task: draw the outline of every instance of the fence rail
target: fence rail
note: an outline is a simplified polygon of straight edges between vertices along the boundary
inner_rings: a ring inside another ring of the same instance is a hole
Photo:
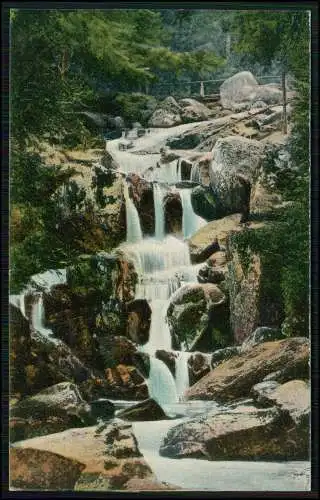
[[[198,96],[203,97],[219,93],[220,86],[228,77],[218,79],[202,80],[168,83],[150,85],[147,93],[159,97],[170,95],[174,97],[185,97]],[[265,75],[267,76],[261,76],[255,77],[259,84],[266,83],[268,80],[280,86],[281,80],[281,76]]]

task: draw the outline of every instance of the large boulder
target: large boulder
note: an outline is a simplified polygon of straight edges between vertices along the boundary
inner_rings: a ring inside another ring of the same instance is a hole
[[[227,337],[227,332],[225,328],[227,320],[226,298],[224,294],[216,285],[210,284],[186,284],[171,296],[167,314],[168,322],[173,340],[173,345],[179,345],[183,344],[188,351],[197,350],[211,350],[220,337]]]
[[[123,489],[125,484],[131,479],[148,479],[153,482],[155,478],[150,468],[141,455],[131,425],[115,422],[111,424],[105,424],[77,429],[70,429],[66,431],[27,440],[15,443],[15,447],[22,450],[31,448],[37,451],[45,451],[61,455],[68,459],[78,461],[86,466],[75,485],[74,489],[80,491],[105,491],[111,489]],[[28,466],[24,471],[29,474]],[[53,485],[53,489],[57,488]]]
[[[220,102],[224,108],[236,111],[240,111],[242,105],[256,100],[256,90],[258,83],[250,71],[242,71],[226,79],[220,87]]]
[[[73,490],[76,483],[82,472],[86,466],[80,461],[68,458],[50,451],[30,448],[19,448],[11,447],[9,452],[10,484],[13,488],[20,490],[31,490],[35,491],[40,490]]]
[[[198,399],[228,401],[243,397],[249,397],[251,388],[256,384],[263,381],[267,374],[274,372],[280,369],[286,369],[287,373],[291,373],[291,378],[304,378],[308,377],[309,369],[309,341],[305,338],[298,337],[278,341],[261,343],[247,352],[234,357],[220,364],[187,391],[186,396],[190,399]]]
[[[117,413],[117,418],[130,421],[148,421],[163,420],[168,418],[164,411],[158,403],[154,399],[150,398],[148,399],[128,408],[122,410]]]
[[[211,115],[212,117],[212,111],[203,104],[193,99],[190,98],[180,99],[179,104],[181,108],[181,117],[184,123],[204,120],[208,120]]]
[[[235,135],[218,139],[212,151],[213,160],[211,164],[210,173],[210,182],[216,204],[217,218],[230,214],[240,212],[246,220],[250,210],[251,187],[258,177],[263,155],[263,145],[258,141]]]
[[[262,101],[268,105],[281,103],[282,97],[282,93],[277,86],[273,84],[259,85],[257,81],[249,71],[242,71],[225,80],[220,88],[220,100],[223,107],[235,111],[242,111],[251,107],[254,103]]]
[[[199,458],[213,460],[272,460],[307,459],[308,453],[308,447],[304,441],[302,448],[292,440],[290,432],[293,423],[289,415],[276,408],[258,409],[254,407],[240,407],[219,413],[213,413],[201,419],[195,419],[180,424],[170,429],[160,448],[160,455],[172,458]]]
[[[34,437],[61,431],[73,427],[82,427],[86,425],[94,424],[96,420],[92,414],[90,406],[85,402],[81,395],[77,386],[69,382],[63,382],[46,389],[33,396],[25,398],[17,402],[10,410],[10,438],[12,442],[18,440]]]

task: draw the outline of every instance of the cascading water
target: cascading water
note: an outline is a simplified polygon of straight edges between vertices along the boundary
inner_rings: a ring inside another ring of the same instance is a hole
[[[35,332],[39,334],[48,341],[56,344],[60,343],[59,339],[55,338],[51,329],[46,328],[44,325],[44,319],[45,317],[43,303],[43,298],[41,294],[40,294],[37,299],[34,303],[32,307],[32,326]]]
[[[188,359],[191,353],[187,352],[181,351],[177,355],[175,366],[175,372],[176,388],[179,400],[183,400],[183,396],[185,392],[189,386],[189,380]]]
[[[154,183],[153,186],[154,205],[155,217],[155,235],[156,239],[161,240],[164,238],[165,232],[165,221],[163,203],[163,198],[164,194],[163,189],[158,183]]]
[[[124,187],[124,195],[126,206],[126,217],[127,237],[127,241],[131,243],[140,242],[143,238],[143,236],[140,224],[139,214],[133,202],[130,197],[127,183],[124,181],[123,185]]]
[[[182,229],[184,238],[189,238],[201,227],[206,224],[206,221],[202,218],[196,215],[193,210],[191,200],[191,189],[179,189],[181,199],[183,212],[182,223]]]
[[[192,182],[201,183],[201,180],[199,168],[197,164],[198,163],[194,163],[191,169],[190,175],[190,179]]]
[[[150,373],[148,381],[148,386],[150,397],[151,397],[158,401],[159,404],[168,404],[177,402],[178,398],[175,381],[170,371],[162,361],[153,356],[150,356]]]
[[[166,384],[172,385],[173,377],[166,364],[155,358],[156,351],[160,349],[171,351],[171,335],[166,319],[167,311],[171,295],[179,289],[181,285],[187,282],[196,282],[197,268],[191,265],[189,251],[187,243],[175,237],[165,234],[165,221],[163,203],[165,192],[171,189],[180,192],[183,211],[183,232],[184,238],[190,237],[205,221],[194,214],[191,203],[191,191],[187,189],[178,190],[169,186],[182,180],[181,159],[172,161],[168,163],[160,163],[156,155],[152,155],[154,168],[148,168],[148,180],[153,183],[153,187],[155,222],[155,238],[143,238],[140,224],[139,215],[129,195],[128,185],[124,182],[124,194],[126,203],[127,225],[127,242],[120,247],[134,265],[138,275],[135,298],[148,300],[152,311],[148,343],[139,348],[150,355],[149,393],[161,403],[177,401],[182,396],[189,383],[187,361],[188,353],[179,353],[177,360],[175,386],[175,392],[165,390],[161,385]],[[117,142],[113,141],[110,145],[109,150],[121,166],[123,171],[128,171],[135,161],[133,152],[119,151]],[[147,138],[139,139],[135,142],[141,144],[155,147],[153,134]],[[150,155],[137,155],[143,162],[144,172]],[[156,131],[160,138],[164,138],[168,131]],[[134,171],[139,174],[142,170],[140,166]]]

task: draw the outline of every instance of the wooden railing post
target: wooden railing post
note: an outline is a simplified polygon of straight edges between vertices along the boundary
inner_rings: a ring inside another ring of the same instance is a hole
[[[205,93],[204,95],[204,85],[203,81],[201,81],[200,86],[200,96],[203,97],[204,97]]]

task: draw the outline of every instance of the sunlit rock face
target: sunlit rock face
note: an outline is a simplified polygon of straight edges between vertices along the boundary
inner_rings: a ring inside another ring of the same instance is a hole
[[[243,71],[236,74],[224,81],[220,88],[220,99],[223,107],[234,111],[242,111],[251,107],[252,103],[258,101],[262,101],[267,104],[277,104],[281,103],[282,96],[282,92],[275,84],[259,85],[257,81],[251,73],[247,71]]]

